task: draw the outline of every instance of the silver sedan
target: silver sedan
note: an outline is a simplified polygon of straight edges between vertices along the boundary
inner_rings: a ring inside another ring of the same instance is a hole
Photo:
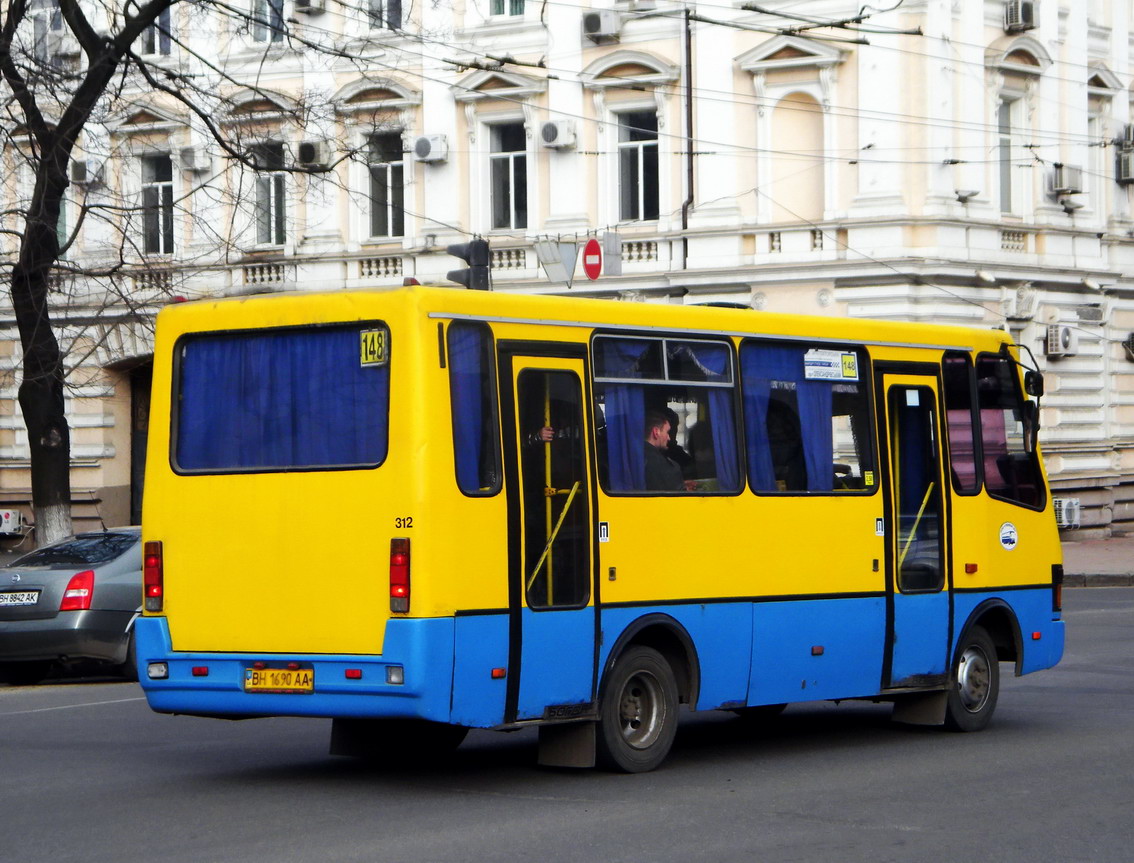
[[[54,668],[96,663],[131,679],[137,679],[133,645],[133,623],[140,610],[142,590],[142,561],[140,531],[136,526],[79,534],[31,552],[0,569],[0,682],[25,685],[40,681]]]

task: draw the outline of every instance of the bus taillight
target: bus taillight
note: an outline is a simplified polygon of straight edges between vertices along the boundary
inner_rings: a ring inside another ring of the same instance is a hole
[[[158,541],[149,541],[144,544],[143,555],[144,609],[149,612],[159,612],[163,610],[164,584],[162,543]]]
[[[1052,599],[1052,609],[1053,613],[1059,613],[1062,609],[1062,592],[1064,580],[1064,570],[1062,564],[1052,564],[1052,586],[1053,590]]]
[[[389,579],[390,589],[390,611],[394,613],[405,613],[409,612],[410,592],[410,540],[406,538],[392,538],[390,545]]]

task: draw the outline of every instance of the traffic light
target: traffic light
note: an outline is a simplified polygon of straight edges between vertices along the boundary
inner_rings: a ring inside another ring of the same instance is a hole
[[[447,253],[463,260],[470,264],[467,268],[447,272],[447,279],[463,285],[467,288],[475,290],[490,290],[490,265],[489,244],[487,240],[478,238],[465,243],[451,244],[447,246]]]

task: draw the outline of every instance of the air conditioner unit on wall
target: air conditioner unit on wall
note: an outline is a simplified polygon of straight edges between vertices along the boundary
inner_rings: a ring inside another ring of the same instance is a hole
[[[0,535],[20,535],[23,524],[22,511],[13,509],[2,509],[0,512]]]
[[[93,159],[77,159],[71,161],[70,172],[70,183],[79,186],[85,186],[94,184],[100,181],[102,168],[101,163]]]
[[[1126,185],[1134,182],[1134,149],[1130,149],[1123,147],[1116,150],[1116,157],[1115,180],[1118,184]]]
[[[302,142],[297,146],[295,162],[297,167],[304,168],[326,168],[330,161],[330,147],[329,142],[322,140],[311,140]]]
[[[576,135],[573,122],[568,120],[545,121],[541,127],[540,135],[541,143],[546,147],[556,149],[566,149],[576,146]]]
[[[1004,28],[1006,32],[1013,33],[1027,31],[1035,28],[1035,5],[1034,0],[1009,0],[1005,3],[1004,12]]]
[[[1080,167],[1055,162],[1050,177],[1050,192],[1056,196],[1082,193],[1083,188],[1082,171]]]
[[[324,12],[325,8],[323,0],[295,0],[294,4],[294,8],[296,12],[307,14],[319,14]]]
[[[612,10],[597,10],[584,13],[582,20],[582,28],[584,36],[594,42],[598,43],[614,41],[618,40],[621,23],[619,14]]]
[[[1053,497],[1052,502],[1057,525],[1061,529],[1076,529],[1081,527],[1081,501],[1077,498],[1065,498]]]
[[[413,144],[413,155],[415,160],[421,162],[442,162],[446,160],[448,155],[448,143],[445,135],[427,135],[416,138]]]
[[[1047,329],[1045,344],[1045,353],[1047,357],[1052,358],[1075,356],[1078,352],[1078,333],[1073,327],[1061,324],[1050,324]]]
[[[182,147],[178,152],[178,162],[181,170],[197,173],[205,173],[211,171],[211,159],[208,153],[201,147]]]

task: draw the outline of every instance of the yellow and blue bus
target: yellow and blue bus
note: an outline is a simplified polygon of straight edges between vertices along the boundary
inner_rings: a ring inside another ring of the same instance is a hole
[[[136,650],[144,693],[156,711],[218,717],[332,717],[332,753],[378,755],[410,746],[451,747],[471,728],[508,730],[538,725],[541,763],[645,771],[662,763],[674,738],[679,705],[757,715],[800,701],[862,699],[893,703],[895,719],[971,731],[987,725],[997,702],[1001,661],[1023,674],[1056,665],[1063,650],[1061,550],[1036,439],[1042,382],[1000,330],[781,315],[742,309],[623,303],[414,286],[388,290],[258,296],[171,305],[158,318],[144,514],[145,612],[136,624]]]

